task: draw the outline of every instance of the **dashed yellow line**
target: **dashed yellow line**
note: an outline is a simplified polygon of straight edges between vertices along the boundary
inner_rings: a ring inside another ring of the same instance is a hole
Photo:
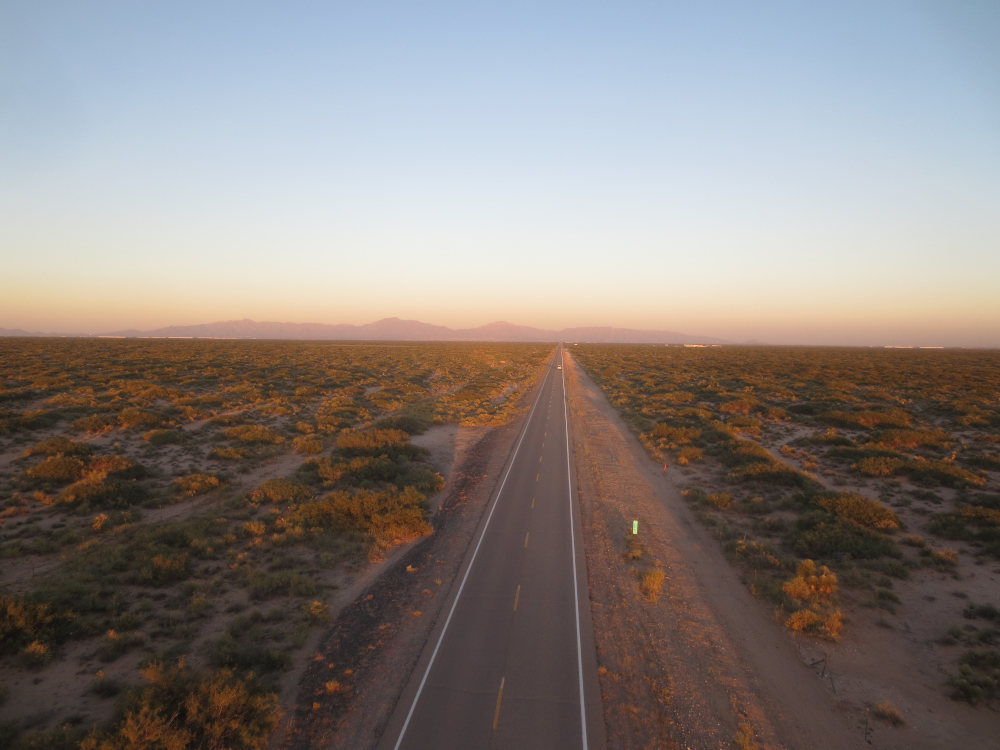
[[[515,612],[517,609],[519,599],[520,585],[518,585],[515,596],[514,606],[513,608]]]
[[[531,532],[527,532],[526,535],[524,546],[526,548],[528,544],[528,540],[530,533]]]
[[[535,499],[533,496],[531,503],[531,507],[533,508],[534,507]]]

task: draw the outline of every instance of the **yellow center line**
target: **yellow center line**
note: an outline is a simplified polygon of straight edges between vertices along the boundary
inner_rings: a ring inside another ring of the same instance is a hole
[[[542,456],[539,457],[539,462],[542,462]]]
[[[536,474],[536,482],[539,481],[540,476],[540,472],[539,474]]]
[[[519,599],[520,585],[518,585],[515,596],[514,607],[514,611],[518,610],[517,609]]]
[[[528,544],[528,540],[530,533],[529,531],[528,533],[527,531],[524,545],[526,549]]]
[[[494,732],[497,728],[501,704],[505,677],[501,679],[501,684],[499,690],[496,708],[493,725]]]
[[[535,499],[533,496],[531,503],[531,507],[533,508],[534,507]]]

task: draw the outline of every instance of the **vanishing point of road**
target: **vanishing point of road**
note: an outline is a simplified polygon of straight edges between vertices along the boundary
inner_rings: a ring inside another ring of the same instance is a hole
[[[480,748],[605,750],[605,734],[589,600],[581,521],[569,441],[565,380],[560,346],[551,362],[511,457],[469,547],[449,597],[383,734],[378,750],[476,750]]]

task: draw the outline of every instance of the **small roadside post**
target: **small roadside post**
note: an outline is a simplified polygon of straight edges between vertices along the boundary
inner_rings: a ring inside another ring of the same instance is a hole
[[[637,536],[638,532],[638,521],[634,519],[632,527],[632,534]]]

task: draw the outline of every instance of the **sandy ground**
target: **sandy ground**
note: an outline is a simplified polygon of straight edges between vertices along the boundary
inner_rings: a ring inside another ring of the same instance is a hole
[[[666,478],[594,384],[572,361],[568,369],[576,458],[585,516],[593,609],[600,658],[606,659],[605,694],[609,736],[617,738],[617,747],[718,747],[733,737],[734,727],[749,720],[762,747],[847,748],[864,746],[865,711],[874,701],[891,700],[904,714],[907,724],[900,729],[872,721],[867,745],[882,748],[998,748],[1000,718],[995,712],[950,700],[943,689],[943,666],[950,658],[932,641],[943,634],[939,618],[923,618],[929,597],[952,609],[965,602],[954,591],[985,602],[984,591],[996,595],[995,573],[984,569],[961,576],[929,572],[895,587],[902,601],[898,628],[885,627],[885,613],[866,610],[849,620],[846,638],[836,644],[794,636],[777,624],[767,605],[751,597],[706,530],[694,518],[674,483],[678,479],[689,485],[699,472],[672,468]],[[664,591],[656,604],[642,599],[636,578],[648,556],[660,562],[667,574]],[[644,558],[634,562],[623,559],[629,548],[625,532],[633,519],[639,519]],[[663,684],[669,686],[669,698],[656,693]]]
[[[85,688],[99,667],[111,678],[127,684],[135,681],[137,663],[149,655],[142,647],[111,663],[95,663],[94,654],[97,645],[93,640],[64,644],[58,658],[38,673],[9,668],[9,695],[0,708],[0,719],[17,719],[29,727],[41,727],[74,715],[96,719],[108,718],[114,702],[86,692]],[[190,517],[218,505],[223,498],[242,494],[267,479],[291,474],[307,457],[289,451],[240,469],[222,490],[154,508],[138,509],[138,525]],[[434,513],[449,492],[454,466],[463,462],[466,454],[483,436],[488,428],[443,425],[433,427],[412,441],[430,450],[430,463],[447,479],[445,489],[428,499]],[[376,579],[413,549],[416,541],[395,550],[385,560],[371,564],[353,564],[322,572],[323,581],[336,587],[329,609],[334,617]],[[136,436],[117,430],[112,433],[81,438],[105,453],[117,441],[146,465],[154,467],[170,479],[191,459],[173,445],[137,456],[143,445]],[[0,584],[4,593],[18,593],[29,589],[66,559],[64,555],[54,554],[3,560],[0,566]],[[322,630],[313,630],[304,647],[294,654],[294,668],[281,676],[279,701],[285,706],[294,706],[299,682],[322,637]],[[232,616],[220,612],[201,621],[197,639],[191,643],[191,654],[199,654],[200,645],[222,633]],[[21,469],[12,462],[24,453],[21,445],[0,455],[0,470],[19,473]],[[244,592],[230,592],[224,599],[246,603]],[[37,436],[35,442],[61,432],[53,430]],[[0,661],[0,668],[10,667],[13,657]]]

